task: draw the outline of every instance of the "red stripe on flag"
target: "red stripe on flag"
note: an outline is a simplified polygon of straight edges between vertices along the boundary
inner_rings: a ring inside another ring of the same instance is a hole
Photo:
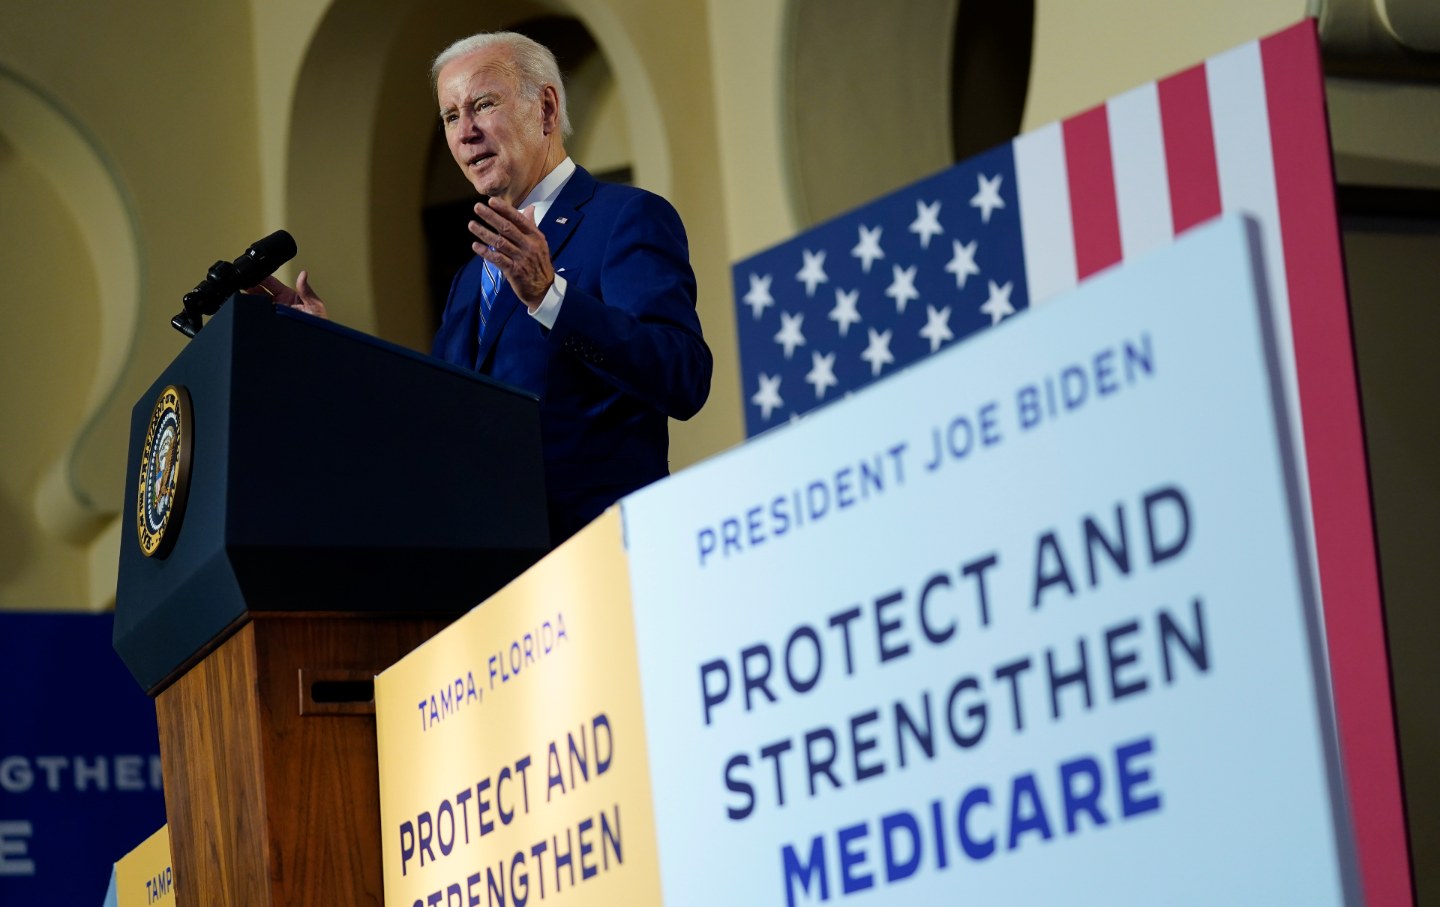
[[[1121,260],[1122,253],[1107,111],[1102,105],[1064,121],[1062,126],[1070,199],[1077,272],[1077,278],[1081,280]]]
[[[1412,904],[1394,718],[1356,374],[1337,223],[1318,43],[1312,19],[1261,41],[1286,279],[1288,283],[1316,546],[1337,721],[1365,904],[1382,905]]]
[[[1206,76],[1202,65],[1158,81],[1158,95],[1171,199],[1173,227],[1176,235],[1221,213],[1221,199]]]

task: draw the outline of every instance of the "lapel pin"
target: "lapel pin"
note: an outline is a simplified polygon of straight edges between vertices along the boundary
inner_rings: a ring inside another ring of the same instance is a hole
[[[568,218],[563,216],[556,219],[556,223],[562,225],[568,223]]]

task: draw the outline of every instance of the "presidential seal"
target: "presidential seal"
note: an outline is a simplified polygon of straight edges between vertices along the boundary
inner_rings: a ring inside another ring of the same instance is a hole
[[[190,397],[185,387],[170,385],[163,390],[153,408],[142,452],[136,504],[138,538],[142,552],[149,557],[165,557],[178,533],[187,495],[191,457],[193,426]]]

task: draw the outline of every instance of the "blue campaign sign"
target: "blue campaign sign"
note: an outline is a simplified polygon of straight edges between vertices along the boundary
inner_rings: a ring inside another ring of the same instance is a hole
[[[1353,903],[1353,857],[1339,770],[1273,325],[1256,237],[1246,222],[1220,221],[811,415],[635,494],[623,503],[665,903],[675,904],[1118,903]]]
[[[0,728],[0,904],[101,904],[114,862],[165,823],[156,721],[153,702],[138,686],[112,649],[113,615],[0,613],[0,689],[5,697]]]

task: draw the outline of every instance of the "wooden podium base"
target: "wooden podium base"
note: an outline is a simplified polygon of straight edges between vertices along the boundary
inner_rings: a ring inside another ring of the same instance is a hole
[[[381,840],[373,676],[440,631],[453,617],[391,618],[335,613],[280,614],[252,612],[235,632],[156,697],[165,797],[179,907],[281,907],[285,905],[382,905]]]

